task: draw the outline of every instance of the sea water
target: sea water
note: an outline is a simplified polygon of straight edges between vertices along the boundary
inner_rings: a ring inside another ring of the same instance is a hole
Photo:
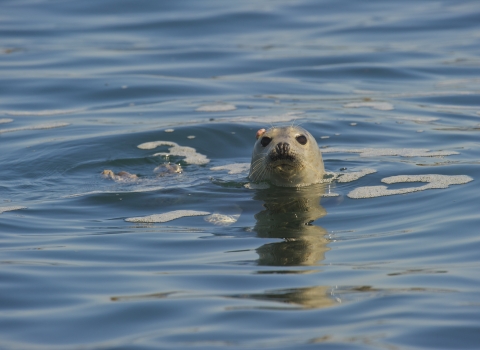
[[[480,4],[476,1],[240,1],[87,1],[3,0],[0,20],[0,349],[476,349],[480,348],[480,237],[479,190],[480,168]],[[327,174],[325,183],[296,189],[250,183],[247,176],[257,129],[295,124],[310,130],[321,147]],[[101,176],[104,170],[133,176]],[[167,171],[172,164],[182,171]]]

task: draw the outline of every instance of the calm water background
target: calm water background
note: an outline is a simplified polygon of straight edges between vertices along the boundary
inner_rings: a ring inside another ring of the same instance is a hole
[[[260,349],[480,349],[480,186],[480,3],[476,1],[183,1],[118,1],[4,0],[0,2],[0,119],[13,119],[0,125],[0,207],[23,206],[28,209],[0,213],[0,349]],[[374,168],[378,172],[354,182],[333,184],[327,189],[262,191],[244,189],[245,177],[210,171],[210,166],[249,162],[256,131],[289,114],[313,133],[321,147],[366,148],[421,148],[459,152],[449,157],[367,157],[346,153],[323,154],[327,170],[340,172]],[[468,175],[475,180],[467,184],[397,196],[352,200],[345,195],[356,187],[378,185],[387,176],[423,174]],[[152,168],[166,161],[152,150],[138,149],[138,144],[159,139],[193,147],[211,160],[207,165],[186,164],[181,156],[169,159],[184,166],[183,175],[154,178]],[[283,228],[280,218],[265,212],[264,204],[298,197],[310,199],[316,215],[312,226]],[[215,226],[200,216],[153,224],[132,224],[124,219],[185,209],[241,216],[230,226]],[[116,183],[100,178],[102,169],[125,170],[142,176],[142,183]],[[235,111],[197,112],[198,107],[220,103],[236,105]],[[351,108],[349,103],[387,103],[394,109]],[[328,189],[341,196],[318,199]],[[33,129],[54,123],[59,128]]]

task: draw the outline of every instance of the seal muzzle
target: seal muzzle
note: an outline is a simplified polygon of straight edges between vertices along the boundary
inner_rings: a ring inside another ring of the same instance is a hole
[[[290,161],[294,160],[294,158],[290,153],[290,147],[289,143],[285,142],[279,142],[272,150],[269,155],[270,160],[273,162],[273,161],[282,160],[290,160]]]

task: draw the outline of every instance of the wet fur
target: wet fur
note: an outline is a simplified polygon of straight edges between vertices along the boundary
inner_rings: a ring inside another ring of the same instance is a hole
[[[311,134],[300,126],[286,126],[284,127],[274,127],[260,134],[253,150],[252,159],[249,176],[250,180],[254,182],[268,181],[275,185],[285,187],[301,187],[316,183],[323,182],[324,167],[321,153],[315,140]],[[277,152],[276,146],[281,142],[289,144],[289,149],[287,154]],[[297,142],[296,137],[304,134],[307,138],[307,144],[303,145]],[[269,137],[273,140],[265,147],[260,144],[263,137]]]

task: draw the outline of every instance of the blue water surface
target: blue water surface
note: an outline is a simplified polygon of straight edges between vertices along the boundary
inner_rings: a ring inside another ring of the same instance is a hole
[[[0,13],[0,349],[476,349],[480,348],[480,217],[479,213],[480,143],[480,3],[476,1],[356,1],[352,0],[242,1],[3,0]],[[376,172],[352,182],[335,182],[299,188],[248,189],[247,172],[232,174],[210,168],[235,163],[249,163],[257,129],[291,124],[304,126],[317,138],[327,171],[348,173],[372,167]],[[473,182],[406,194],[363,199],[350,198],[347,194],[359,187],[384,185],[393,190],[423,183],[386,185],[380,181],[392,175],[468,175]],[[202,211],[234,218],[228,225],[205,216],[187,216],[161,223],[130,222],[125,220],[178,210]],[[450,152],[448,156],[365,155],[346,152],[327,152],[332,147],[350,150],[421,149]],[[205,163],[190,162],[180,155],[160,156],[172,147],[138,148],[139,144],[161,140],[191,148],[208,159]],[[183,173],[155,175],[154,168],[168,161],[182,165]],[[103,170],[126,171],[139,177],[134,181],[102,178]]]

